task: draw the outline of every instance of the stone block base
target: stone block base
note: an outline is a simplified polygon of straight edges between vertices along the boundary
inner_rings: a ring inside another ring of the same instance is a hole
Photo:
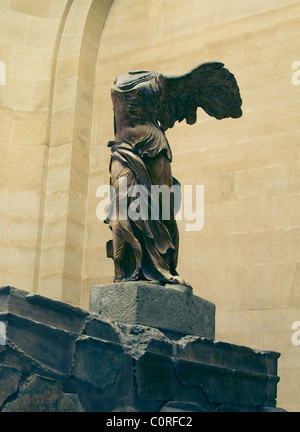
[[[103,319],[101,315],[76,308],[64,303],[8,287],[0,288],[0,322],[4,323],[6,331],[4,344],[0,346],[0,412],[197,412],[246,412],[267,412],[280,411],[276,406],[278,353],[266,351],[255,351],[249,348],[211,340],[194,335],[172,338],[152,327],[135,324],[123,324]]]
[[[162,286],[146,282],[138,282],[132,282],[113,284],[92,286],[90,293],[90,311],[99,314],[102,318],[111,320],[119,323],[134,324],[149,326],[156,328],[168,335],[172,333],[177,333],[180,335],[195,335],[211,339],[215,339],[215,304],[196,296],[192,292],[192,288],[178,285],[170,285]]]

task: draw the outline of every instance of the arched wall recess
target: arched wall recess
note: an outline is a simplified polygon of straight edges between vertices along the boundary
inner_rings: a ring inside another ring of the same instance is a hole
[[[45,153],[43,183],[40,211],[40,222],[38,236],[38,252],[36,258],[35,268],[34,291],[44,295],[78,305],[81,303],[81,291],[86,205],[88,183],[96,69],[100,38],[113,0],[101,2],[94,0],[79,1],[69,0],[65,5],[57,38],[53,61],[52,80],[47,137],[47,149]]]

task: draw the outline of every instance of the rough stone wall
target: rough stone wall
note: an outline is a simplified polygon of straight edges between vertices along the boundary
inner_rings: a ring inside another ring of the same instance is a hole
[[[8,287],[1,287],[0,292],[0,319],[5,322],[6,330],[5,344],[0,346],[0,412],[77,412],[81,411],[96,412],[164,412],[172,411],[215,412],[232,411],[268,412],[276,411],[278,353],[254,351],[246,347],[236,346],[194,336],[176,334],[175,341],[154,327],[132,324],[120,324],[102,318],[100,314],[91,313],[64,303]]]
[[[236,74],[244,101],[244,115],[241,119],[218,122],[201,113],[195,126],[178,125],[167,133],[174,154],[173,173],[184,184],[203,184],[205,188],[205,225],[201,232],[185,232],[184,221],[180,224],[181,242],[179,268],[181,274],[193,285],[195,293],[217,304],[217,339],[264,349],[273,349],[282,353],[280,364],[279,405],[289,410],[299,410],[299,369],[300,349],[291,343],[292,323],[299,320],[300,301],[299,242],[299,87],[292,84],[292,64],[299,59],[299,27],[300,5],[298,0],[229,0],[147,0],[0,0],[1,37],[0,60],[6,67],[6,86],[0,85],[0,170],[0,267],[1,285],[12,285],[87,308],[90,285],[111,282],[113,264],[106,259],[105,244],[110,237],[109,231],[96,217],[97,187],[108,182],[107,168],[109,157],[104,145],[113,135],[110,87],[115,74],[132,69],[151,69],[166,73],[183,73],[199,62],[220,60]]]

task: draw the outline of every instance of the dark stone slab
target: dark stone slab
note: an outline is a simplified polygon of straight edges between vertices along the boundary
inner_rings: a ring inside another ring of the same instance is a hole
[[[177,345],[177,357],[183,360],[214,366],[223,367],[257,373],[273,375],[277,375],[277,362],[280,355],[279,353],[267,351],[259,351],[243,346],[239,346],[227,343],[201,338],[187,336],[179,341]]]
[[[7,343],[12,347],[11,343],[29,357],[34,359],[38,362],[43,364],[47,367],[62,374],[68,373],[70,369],[70,365],[72,361],[74,346],[77,336],[76,334],[41,323],[10,313],[7,317]]]
[[[242,370],[233,369],[200,364],[182,361],[178,361],[175,368],[178,379],[182,386],[196,386],[200,384],[211,403],[222,404],[229,404],[233,402],[238,405],[256,406],[254,407],[262,406],[265,402],[275,401],[276,395],[276,387],[279,380],[277,377],[249,372]]]
[[[80,403],[77,395],[64,393],[62,383],[51,379],[35,375],[28,380],[25,385],[22,386],[16,399],[13,401],[6,404],[2,412],[82,412],[84,411]]]
[[[159,411],[162,412],[205,412],[205,411],[199,404],[186,402],[171,401],[173,402],[169,402]],[[185,422],[184,426],[188,426],[186,422]]]
[[[119,326],[120,330],[120,337],[125,350],[128,353],[134,358],[136,359],[140,357],[146,353],[144,352],[149,352],[171,357],[173,357],[174,353],[174,343],[168,338],[160,331],[152,327],[147,326],[123,324]]]
[[[11,367],[0,365],[0,407],[2,406],[5,401],[17,391],[22,373],[20,370]]]
[[[124,351],[121,345],[114,344],[87,337],[82,337],[77,340],[75,349],[74,360],[74,364],[72,370],[72,375],[86,385],[97,389],[101,393],[114,385],[118,377],[121,373],[122,368]]]
[[[172,332],[184,335],[195,335],[205,337],[213,340],[215,336],[215,305],[210,302],[192,294],[192,289],[178,285],[173,285],[161,286],[145,282],[135,282],[101,285],[91,287],[90,298],[90,311],[98,314],[104,319],[108,318],[113,321],[120,323],[132,324],[136,324],[155,327],[164,332]]]
[[[43,296],[16,289],[11,287],[0,287],[0,313],[11,313],[38,322],[65,330],[76,332],[80,332],[87,316],[88,316],[88,312],[63,302],[50,299]]]
[[[173,359],[156,354],[146,352],[144,355],[134,362],[135,378],[135,382],[137,393],[137,397],[141,399],[158,400],[164,401],[165,400],[171,400],[173,396],[175,383],[174,372],[174,367]]]
[[[83,330],[83,334],[100,339],[117,343],[120,343],[120,332],[117,326],[116,326],[111,322],[106,321],[102,320],[96,315],[91,315],[87,318],[85,326]]]

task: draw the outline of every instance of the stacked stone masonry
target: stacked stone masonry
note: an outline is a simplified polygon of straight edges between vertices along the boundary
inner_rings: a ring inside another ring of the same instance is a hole
[[[248,348],[220,342],[191,335],[179,335],[171,340],[162,332],[152,327],[133,324],[120,324],[101,318],[99,314],[91,313],[64,303],[4,286],[0,291],[0,321],[4,322],[6,327],[5,345],[0,346],[0,411],[5,412],[129,412],[170,412],[174,411],[197,412],[250,411],[261,412],[280,411],[276,406],[278,353],[254,351]]]

